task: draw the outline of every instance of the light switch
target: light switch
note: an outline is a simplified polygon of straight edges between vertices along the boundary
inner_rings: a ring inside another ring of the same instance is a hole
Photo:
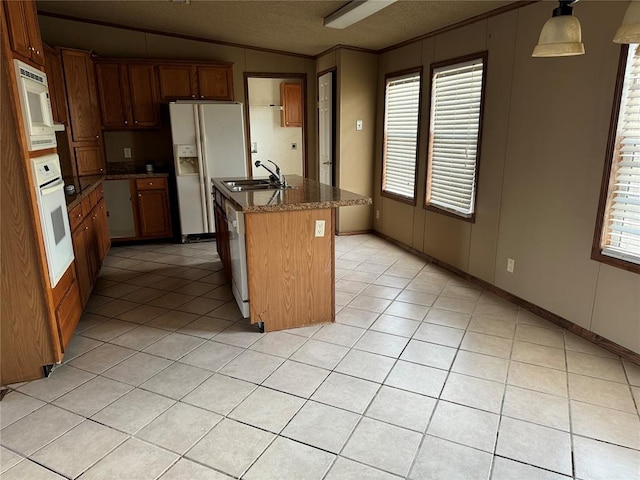
[[[325,233],[325,220],[316,220],[315,223],[315,237],[324,237]]]
[[[131,148],[124,148],[124,158],[130,158],[132,157]]]

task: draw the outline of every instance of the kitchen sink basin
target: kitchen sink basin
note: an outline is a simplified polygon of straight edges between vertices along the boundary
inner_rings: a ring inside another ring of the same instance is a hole
[[[280,186],[273,183],[266,179],[240,179],[238,180],[224,181],[223,183],[231,192],[238,192],[260,190],[278,190],[286,188],[295,188],[290,186]]]

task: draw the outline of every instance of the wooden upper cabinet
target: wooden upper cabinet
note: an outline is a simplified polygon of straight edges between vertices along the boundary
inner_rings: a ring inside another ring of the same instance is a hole
[[[45,61],[43,47],[40,34],[35,1],[31,0],[25,0],[21,1],[7,1],[3,2],[6,14],[11,46],[12,50],[23,58],[41,66],[45,66]]]
[[[156,127],[160,125],[159,112],[159,108],[156,89],[156,80],[154,66],[149,64],[129,64],[128,69],[130,100],[131,105],[133,122],[135,127]]]
[[[69,111],[73,142],[94,142],[100,139],[100,115],[98,109],[97,93],[94,69],[89,52],[66,49],[62,49],[62,59]]]
[[[160,98],[162,102],[167,102],[180,99],[196,99],[195,79],[190,65],[159,65],[158,70],[160,94]]]
[[[302,86],[298,83],[283,83],[281,85],[281,99],[283,108],[282,113],[282,127],[302,127],[303,120],[302,107]]]
[[[197,75],[199,91],[199,98],[205,100],[233,100],[233,78],[231,66],[197,66]]]
[[[233,77],[231,65],[176,64],[162,64],[158,66],[158,71],[161,102],[167,102],[183,99],[216,100],[227,101],[233,100]]]
[[[99,98],[102,116],[102,124],[104,128],[120,128],[127,127],[130,122],[130,108],[125,100],[128,96],[126,76],[126,70],[120,63],[96,63],[96,72]]]
[[[45,72],[47,76],[53,119],[57,123],[68,124],[67,106],[63,72],[62,67],[62,63],[59,51],[47,45],[44,45],[45,67]]]
[[[102,153],[101,144],[89,145],[75,147],[74,152],[77,165],[77,174],[81,176],[88,175],[98,175],[105,174],[106,170],[105,160]]]
[[[155,71],[152,64],[133,64],[121,62],[101,62],[96,62],[96,72],[102,117],[104,128],[114,128],[121,129],[151,127],[159,127],[159,116]]]

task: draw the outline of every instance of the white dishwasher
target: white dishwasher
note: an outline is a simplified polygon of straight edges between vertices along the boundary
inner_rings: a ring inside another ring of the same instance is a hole
[[[250,317],[248,280],[247,273],[247,266],[244,215],[242,211],[236,210],[229,201],[226,202],[226,211],[229,233],[229,243],[232,271],[232,288],[234,297],[242,314],[246,318]]]

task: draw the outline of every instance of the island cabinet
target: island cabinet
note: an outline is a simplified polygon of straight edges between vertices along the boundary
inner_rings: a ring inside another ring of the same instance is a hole
[[[14,0],[2,2],[4,7],[6,16],[10,42],[12,51],[24,60],[30,63],[41,66],[45,65],[45,60],[43,47],[41,39],[36,7],[36,2],[32,0],[28,0],[18,1]]]
[[[96,61],[95,63],[98,91],[102,116],[102,126],[106,129],[123,129],[156,128],[160,126],[159,105],[157,95],[155,70],[153,64],[110,61]]]
[[[79,201],[73,204],[69,212],[69,219],[74,249],[77,282],[80,294],[81,306],[85,306],[87,302],[103,261],[107,254],[110,246],[105,203],[103,196],[103,185],[101,181],[90,192],[84,193]]]
[[[160,100],[164,102],[185,99],[228,101],[234,100],[232,64],[191,64],[167,63],[158,65],[158,75],[160,95]]]
[[[234,285],[234,296],[239,295],[245,275],[248,283],[250,322],[262,325],[265,332],[335,321],[334,263],[335,208],[345,206],[370,204],[372,199],[290,174],[287,178],[289,189],[251,189],[249,184],[240,193],[226,188],[224,181],[241,179],[213,179],[216,209],[216,238],[219,254],[227,274]],[[233,232],[219,230],[225,224],[224,211],[234,211],[234,216],[243,221],[244,229],[233,226]],[[233,260],[226,260],[229,251],[233,252]],[[247,258],[240,258],[244,251]],[[236,298],[239,304],[245,300]]]

